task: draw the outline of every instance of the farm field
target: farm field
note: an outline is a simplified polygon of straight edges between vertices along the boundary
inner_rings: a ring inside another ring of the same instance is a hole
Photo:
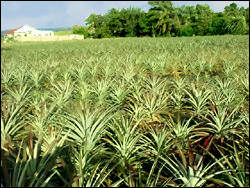
[[[89,187],[98,186],[125,187],[182,186],[190,187],[223,186],[247,187],[249,183],[249,36],[230,36],[212,36],[169,38],[141,38],[87,39],[80,41],[37,42],[18,42],[6,43],[1,48],[1,186],[50,186]]]

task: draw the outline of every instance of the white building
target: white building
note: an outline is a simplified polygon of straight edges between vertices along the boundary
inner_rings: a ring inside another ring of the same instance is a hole
[[[19,36],[54,36],[54,32],[52,31],[48,31],[38,30],[27,25],[23,25],[25,26],[22,26],[16,29],[9,31],[5,32],[5,34],[7,37],[14,36],[14,37]]]

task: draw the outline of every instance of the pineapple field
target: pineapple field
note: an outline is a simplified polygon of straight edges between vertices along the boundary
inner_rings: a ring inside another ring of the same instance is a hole
[[[92,39],[51,42],[15,42],[3,44],[1,48],[1,186],[8,187],[122,187],[211,187],[216,186],[249,187],[249,36],[225,35],[223,36],[210,36],[155,38],[134,38]]]

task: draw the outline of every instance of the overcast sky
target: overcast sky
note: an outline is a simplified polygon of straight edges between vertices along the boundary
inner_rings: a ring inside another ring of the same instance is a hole
[[[80,25],[84,25],[84,21],[91,13],[100,14],[105,14],[109,9],[114,8],[127,8],[131,5],[133,7],[141,7],[146,13],[149,9],[148,1],[1,1],[1,30],[14,29],[23,25],[27,24],[31,26],[36,28],[65,27],[70,27],[76,24]],[[239,6],[249,7],[249,1],[172,1],[175,7],[183,5],[191,5],[195,6],[197,4],[208,4],[212,10],[216,12],[223,11],[224,7],[234,2]]]

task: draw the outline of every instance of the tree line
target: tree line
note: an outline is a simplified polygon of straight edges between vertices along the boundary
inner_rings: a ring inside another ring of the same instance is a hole
[[[148,1],[150,8],[148,12],[143,11],[141,8],[135,7],[124,8],[120,10],[113,8],[108,11],[105,15],[101,15],[91,14],[85,21],[87,27],[75,25],[73,25],[73,34],[81,34],[88,38],[88,37],[95,38],[124,37],[133,37],[152,36],[150,37],[167,36],[171,37],[180,36],[194,36],[217,35],[233,34],[237,35],[242,34],[249,34],[249,8],[239,7],[236,3],[232,3],[228,6],[225,6],[223,12],[214,12],[208,4],[203,5],[197,4],[196,7],[192,6],[187,6],[175,7],[171,1]]]

